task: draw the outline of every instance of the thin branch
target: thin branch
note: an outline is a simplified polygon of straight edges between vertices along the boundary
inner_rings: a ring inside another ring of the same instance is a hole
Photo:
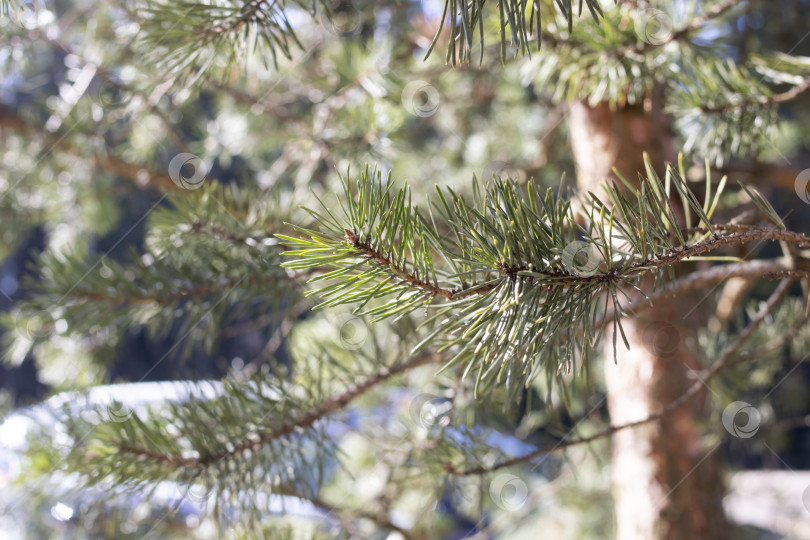
[[[70,298],[80,301],[88,301],[105,302],[120,305],[136,305],[165,304],[195,297],[203,297],[228,291],[236,287],[243,288],[254,288],[284,280],[295,280],[289,276],[280,274],[251,280],[235,279],[221,283],[201,285],[184,289],[177,289],[173,292],[159,296],[146,294],[140,295],[124,295],[117,291],[113,294],[101,292],[85,292],[78,290],[72,291],[62,298]]]
[[[769,103],[781,103],[789,101],[795,98],[802,93],[810,89],[810,77],[804,79],[801,83],[786,91],[779,94],[776,94],[767,98]]]
[[[270,245],[274,246],[278,245],[278,240],[275,238],[274,233],[268,233],[260,236],[244,234],[234,234],[212,223],[199,219],[191,222],[191,232],[209,234],[216,237],[233,243],[251,245]],[[286,249],[283,245],[281,249]]]
[[[295,497],[309,502],[318,507],[331,513],[346,514],[353,518],[360,518],[369,520],[384,528],[398,532],[407,540],[413,537],[409,531],[393,523],[386,516],[371,512],[339,506],[326,501],[316,496],[303,495],[291,490],[284,490],[279,493],[281,495]]]
[[[751,99],[740,101],[733,103],[727,103],[715,106],[701,105],[700,110],[705,113],[720,113],[745,107],[756,106],[764,106],[787,102],[794,99],[809,89],[810,89],[810,77],[807,77],[799,84],[784,92],[767,96],[763,96],[755,99]]]
[[[766,353],[775,349],[781,347],[790,342],[796,337],[801,329],[807,322],[809,318],[807,314],[803,314],[787,332],[777,337],[773,338],[758,348],[739,357],[739,361],[743,361],[760,358]]]
[[[778,271],[769,272],[763,275],[764,279],[775,280],[779,280],[787,278],[803,278],[810,277],[810,271],[806,270],[780,270]]]
[[[622,47],[611,52],[613,56],[622,57],[631,53],[643,54],[652,50],[657,49],[670,43],[684,40],[693,34],[701,30],[705,24],[718,18],[742,2],[742,0],[726,0],[716,5],[700,16],[692,18],[688,25],[678,30],[674,31],[665,39]]]
[[[255,21],[257,13],[259,12],[263,4],[267,3],[269,0],[251,0],[242,7],[242,15],[230,24],[223,23],[206,29],[202,32],[202,36],[218,35],[230,32],[236,32],[245,24],[252,20]],[[274,0],[269,8],[272,10],[276,3]]]
[[[669,284],[664,288],[646,296],[640,296],[623,306],[623,310],[626,315],[637,315],[649,308],[656,302],[688,292],[702,289],[706,287],[727,279],[736,277],[753,278],[763,277],[770,273],[776,273],[790,268],[791,262],[789,258],[784,257],[775,259],[750,261],[717,266],[687,275]],[[594,326],[598,328],[614,319],[612,307],[604,316],[597,320]]]
[[[230,458],[250,450],[254,451],[271,442],[290,435],[299,430],[310,428],[318,421],[342,409],[354,400],[377,386],[412,369],[438,361],[442,356],[433,354],[422,354],[391,368],[383,370],[351,388],[322,402],[319,406],[304,413],[292,421],[288,421],[276,430],[260,434],[255,440],[244,441],[231,447],[193,459],[184,458],[178,455],[167,455],[141,448],[118,446],[121,452],[144,457],[176,467],[184,467],[205,468],[224,459]]]
[[[39,30],[34,30],[31,35],[38,39],[46,41],[54,48],[65,54],[75,56],[79,58],[82,65],[94,64],[96,68],[96,72],[104,81],[117,89],[129,92],[140,97],[146,104],[151,113],[155,114],[165,127],[168,134],[177,148],[184,152],[189,152],[189,148],[183,139],[177,128],[169,119],[163,111],[146,95],[117,80],[107,69],[100,65],[90,61],[85,58],[80,54],[67,46],[62,42]],[[137,178],[137,175],[133,177],[130,173],[123,173],[119,172],[120,175],[130,178]]]
[[[270,101],[269,96],[265,95],[258,97],[250,94],[242,90],[227,85],[214,83],[217,89],[222,91],[228,94],[235,100],[251,107],[258,107],[262,112],[269,113],[274,117],[285,121],[285,125],[293,124],[305,125],[300,116],[292,113],[288,103],[279,103]],[[274,93],[271,97],[276,97]]]
[[[810,238],[801,233],[755,226],[722,224],[712,226],[715,230],[733,231],[725,236],[715,235],[700,243],[675,249],[666,254],[632,264],[628,268],[632,270],[650,266],[660,268],[671,265],[693,256],[698,256],[721,247],[744,244],[752,241],[765,240],[777,241],[781,240],[802,247],[810,247]],[[710,230],[703,228],[684,229],[684,234],[699,233],[706,233]]]
[[[724,2],[718,3],[702,15],[691,19],[690,23],[685,27],[673,33],[670,41],[678,41],[701,29],[703,25],[716,19],[723,15],[729,10],[742,3],[742,0],[727,0]]]
[[[130,180],[138,186],[152,187],[164,192],[179,189],[167,173],[149,169],[140,165],[128,162],[118,157],[108,155],[108,156],[94,156],[95,165],[102,169],[121,177]],[[42,132],[24,120],[16,111],[9,107],[0,104],[0,127],[7,127],[24,136],[41,135],[45,144],[52,148],[56,148],[75,155],[80,155],[67,136],[67,132],[58,131],[53,133],[46,133]]]
[[[788,291],[793,283],[792,278],[783,281],[771,295],[765,304],[744,330],[731,345],[727,347],[718,361],[713,364],[702,379],[697,381],[682,395],[669,403],[658,411],[642,419],[617,426],[610,426],[590,436],[566,441],[562,441],[551,447],[541,448],[522,456],[516,457],[488,467],[484,466],[461,470],[457,470],[453,465],[448,463],[445,467],[448,471],[456,476],[466,476],[486,474],[504,468],[519,464],[561,449],[592,442],[605,437],[610,436],[617,432],[635,427],[659,420],[689,402],[719,373],[724,369],[730,366],[735,356],[746,342],[750,339],[756,330]]]

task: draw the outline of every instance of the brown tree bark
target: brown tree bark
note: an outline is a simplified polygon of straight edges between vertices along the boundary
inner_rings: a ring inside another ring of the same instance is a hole
[[[612,440],[612,479],[618,540],[684,540],[729,538],[729,531],[721,503],[724,492],[720,468],[722,456],[713,440],[703,434],[699,426],[705,411],[704,396],[659,421],[616,433]],[[623,324],[631,349],[627,350],[618,339],[617,364],[613,362],[612,338],[606,337],[605,370],[611,424],[620,425],[647,417],[684,393],[693,381],[692,371],[698,368],[692,337],[698,324],[704,324],[708,304],[699,297],[682,296],[658,304],[642,316],[626,319]],[[613,177],[611,168],[615,167],[632,182],[644,171],[643,152],[658,166],[673,160],[667,120],[649,100],[644,107],[628,107],[611,110],[606,103],[594,107],[573,102],[570,113],[570,140],[576,164],[579,189],[604,194],[599,186],[604,179]]]

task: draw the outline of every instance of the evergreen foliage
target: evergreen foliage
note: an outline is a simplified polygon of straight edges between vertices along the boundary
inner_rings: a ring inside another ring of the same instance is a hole
[[[120,11],[140,29],[119,51],[145,59],[142,77],[99,69],[54,130],[28,138],[39,119],[25,111],[0,111],[0,119],[21,129],[8,148],[33,157],[56,150],[57,158],[15,165],[37,172],[20,193],[0,199],[4,240],[17,228],[77,220],[73,241],[53,242],[32,262],[25,295],[3,318],[7,364],[55,355],[68,342],[79,342],[99,373],[129,333],[144,329],[152,339],[173,338],[170,362],[217,350],[235,326],[246,324],[268,339],[258,364],[220,380],[186,382],[181,396],[134,408],[122,403],[49,407],[52,417],[30,432],[27,477],[79,478],[78,487],[148,492],[167,482],[179,488],[178,497],[205,508],[228,537],[296,537],[296,526],[270,518],[280,497],[306,501],[328,514],[310,531],[313,537],[355,534],[384,538],[387,530],[409,537],[450,535],[453,524],[423,516],[427,510],[447,505],[477,519],[494,509],[489,480],[506,469],[564,449],[579,458],[617,431],[663,417],[695,395],[698,386],[661,411],[629,425],[613,425],[580,396],[597,385],[590,372],[598,346],[609,333],[613,349],[629,347],[621,322],[671,293],[710,287],[729,276],[766,277],[781,281],[740,312],[733,331],[700,335],[705,367],[724,397],[749,382],[766,385],[776,371],[767,361],[783,346],[797,359],[810,336],[806,324],[810,299],[787,294],[796,281],[806,285],[808,236],[790,229],[766,196],[750,185],[726,190],[729,178],[712,172],[733,156],[757,156],[780,129],[779,107],[810,88],[810,60],[786,54],[755,56],[752,62],[735,61],[710,38],[740,7],[737,1],[709,2],[677,19],[673,28],[652,28],[650,7],[636,3],[445,0],[439,24],[418,51],[420,60],[445,41],[447,62],[460,67],[442,89],[489,92],[464,70],[494,69],[514,55],[527,55],[517,70],[502,72],[540,95],[545,111],[574,100],[640,108],[660,89],[685,154],[659,176],[649,158],[637,178],[605,183],[604,194],[575,193],[558,173],[556,160],[528,181],[498,171],[454,188],[449,165],[477,160],[475,141],[482,117],[504,125],[501,146],[530,137],[494,106],[482,116],[471,107],[454,117],[464,146],[450,148],[431,109],[401,112],[411,73],[377,66],[404,64],[416,51],[388,43],[372,54],[367,47],[379,14],[373,3],[152,0]],[[70,216],[51,170],[63,156],[83,156],[84,166],[162,188],[144,223],[143,243],[102,257],[82,236],[111,230],[117,219],[106,191],[117,182],[78,180],[75,197],[91,217]],[[168,163],[184,121],[188,130],[219,130],[223,144],[201,135],[193,151],[256,174],[256,180],[214,181],[190,189],[173,174],[134,165],[125,159]],[[778,242],[784,256],[748,260],[728,254],[727,247]],[[505,425],[542,436],[504,450]],[[686,164],[695,156],[706,157],[702,184],[689,183]],[[217,111],[191,109],[189,96],[211,101],[217,95]],[[709,261],[713,266],[687,278],[674,269]],[[28,9],[22,1],[0,3],[3,15]],[[378,491],[357,489],[375,467]],[[83,62],[79,45],[66,40],[62,52]],[[392,518],[399,513],[425,518],[422,524]],[[438,165],[423,157],[426,150],[443,154]],[[138,135],[120,143],[122,125]],[[686,210],[683,224],[672,201]],[[429,196],[425,184],[441,182]]]

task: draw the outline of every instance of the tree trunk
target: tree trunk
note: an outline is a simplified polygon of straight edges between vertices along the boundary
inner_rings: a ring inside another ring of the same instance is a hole
[[[722,506],[723,488],[721,470],[722,455],[714,444],[707,445],[698,427],[705,405],[702,397],[659,421],[615,433],[612,442],[612,479],[618,540],[681,540],[730,538]],[[626,319],[623,324],[631,349],[627,351],[619,338],[616,365],[613,361],[612,338],[606,337],[605,369],[609,411],[612,424],[619,425],[647,417],[685,392],[694,379],[689,374],[699,366],[689,346],[697,324],[702,324],[706,305],[698,306],[701,297],[692,298],[680,296],[649,309],[643,316]],[[644,107],[626,107],[611,111],[606,103],[591,107],[581,103],[571,104],[570,135],[580,189],[604,193],[598,186],[606,178],[611,178],[613,166],[632,182],[644,170],[643,152],[647,152],[656,168],[673,159],[667,121],[649,101]]]

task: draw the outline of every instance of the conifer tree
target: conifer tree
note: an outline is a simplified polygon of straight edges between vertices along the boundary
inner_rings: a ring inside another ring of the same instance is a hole
[[[6,365],[35,364],[54,396],[3,423],[0,437],[24,434],[15,494],[6,515],[20,517],[41,506],[88,537],[369,538],[483,538],[542,533],[566,538],[728,538],[732,526],[723,509],[725,450],[749,444],[775,403],[774,391],[803,360],[808,341],[810,238],[802,232],[810,170],[765,165],[789,145],[810,80],[810,61],[793,50],[750,50],[729,41],[758,8],[738,0],[694,3],[529,1],[364,2],[182,1],[147,0],[104,11],[86,1],[58,4],[2,0],[7,49],[1,60],[9,89],[1,102],[4,257],[31,246],[18,231],[44,239],[4,319]],[[127,382],[116,378],[117,362],[135,335],[166,346]],[[226,375],[216,380],[195,371],[200,358],[224,360]],[[562,532],[550,530],[557,504],[570,499]],[[151,381],[169,365],[178,367],[173,383]],[[772,183],[790,189],[790,202],[779,201]],[[235,343],[253,356],[233,358]]]

